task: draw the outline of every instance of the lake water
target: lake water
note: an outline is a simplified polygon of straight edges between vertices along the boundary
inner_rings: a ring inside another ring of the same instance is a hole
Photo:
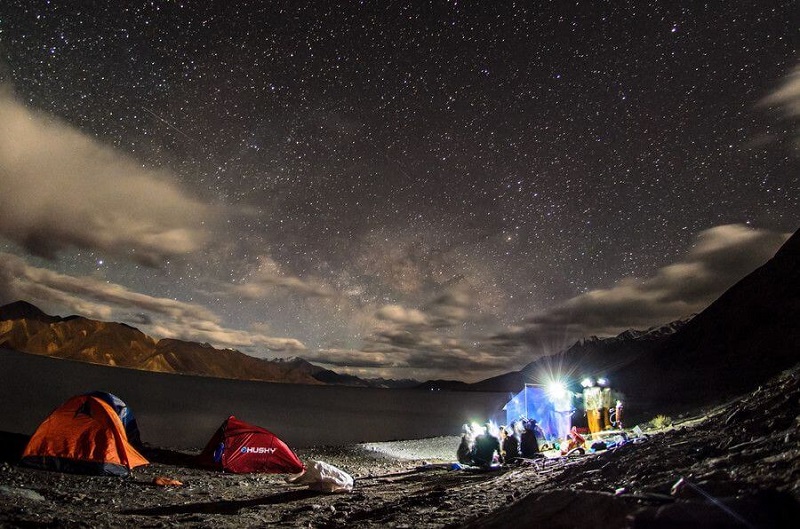
[[[98,390],[114,393],[128,404],[137,418],[143,441],[154,446],[185,449],[202,448],[226,417],[231,415],[268,429],[294,447],[420,438],[459,434],[463,422],[482,421],[498,414],[509,396],[504,393],[461,392],[358,388],[334,386],[313,386],[243,381],[193,376],[155,373],[62,360],[0,349],[0,430],[30,435],[51,411],[73,395]]]

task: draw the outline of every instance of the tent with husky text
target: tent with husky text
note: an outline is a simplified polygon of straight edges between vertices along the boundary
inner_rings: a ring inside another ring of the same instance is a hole
[[[209,441],[203,451],[198,457],[198,463],[203,466],[233,473],[249,473],[253,472],[297,474],[304,471],[304,466],[297,456],[284,442],[271,432],[263,428],[242,421],[231,415],[222,424]]]
[[[150,463],[129,443],[123,423],[115,409],[107,403],[104,397],[91,394],[73,396],[57,408],[41,423],[27,444],[20,464],[34,468],[86,474],[127,476],[133,468]]]

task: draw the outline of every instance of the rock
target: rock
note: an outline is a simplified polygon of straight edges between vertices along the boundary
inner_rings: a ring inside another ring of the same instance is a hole
[[[562,490],[539,494],[533,493],[510,506],[494,511],[492,515],[472,521],[463,527],[471,529],[503,529],[520,526],[521,521],[525,521],[523,526],[536,527],[547,527],[553,529],[577,528],[579,521],[591,521],[590,525],[607,528],[621,527],[627,515],[629,508],[624,500],[607,493],[570,491]]]
[[[736,483],[727,479],[702,480],[695,482],[682,478],[672,486],[671,495],[677,498],[684,499],[700,499],[733,497],[739,492],[740,486]]]
[[[794,529],[799,511],[797,501],[788,494],[770,492],[754,493],[751,497],[740,499],[716,500],[705,502],[678,502],[657,508],[645,509],[635,514],[632,521],[632,529],[692,529],[697,528],[730,529],[758,528],[785,529]]]
[[[0,497],[20,498],[40,502],[45,501],[45,497],[39,493],[30,489],[0,485]]]

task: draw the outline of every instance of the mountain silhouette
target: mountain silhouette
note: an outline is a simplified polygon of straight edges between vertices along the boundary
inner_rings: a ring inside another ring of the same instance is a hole
[[[661,344],[644,352],[639,358],[619,370],[615,375],[621,384],[620,389],[650,405],[681,405],[693,402],[724,399],[753,389],[771,377],[796,364],[800,358],[800,231],[794,233],[770,260],[734,285],[709,306]]]

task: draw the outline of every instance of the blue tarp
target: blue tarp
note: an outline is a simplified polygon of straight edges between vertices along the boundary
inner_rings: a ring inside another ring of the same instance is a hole
[[[523,419],[535,419],[543,431],[547,439],[563,438],[567,435],[571,418],[571,403],[565,407],[562,402],[558,410],[544,388],[533,386],[526,386],[523,390],[512,397],[504,408],[506,412],[506,424]]]

